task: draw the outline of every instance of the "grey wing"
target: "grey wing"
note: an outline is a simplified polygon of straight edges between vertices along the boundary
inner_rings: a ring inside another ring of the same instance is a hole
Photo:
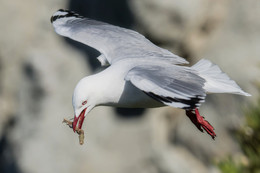
[[[205,90],[203,89],[205,81],[204,79],[198,76],[194,70],[188,67],[184,67],[180,66],[172,65],[164,67],[157,65],[145,65],[141,66],[137,66],[130,70],[125,79],[131,81],[131,83],[151,97],[167,105],[178,108],[187,109],[194,109],[200,106],[201,103],[204,102],[205,96],[206,98]]]
[[[174,64],[187,64],[188,62],[184,59],[172,53],[165,49],[160,48],[152,43],[142,35],[134,31],[127,29],[115,26],[105,23],[85,18],[73,12],[66,10],[59,10],[51,16],[51,21],[54,27],[56,32],[61,35],[67,37],[85,44],[98,50],[102,54],[98,59],[103,65],[107,64],[111,64],[121,59],[128,58],[148,58],[157,60],[158,59],[168,61]]]

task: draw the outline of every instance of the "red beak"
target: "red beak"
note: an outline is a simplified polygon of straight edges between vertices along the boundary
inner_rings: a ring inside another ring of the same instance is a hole
[[[74,133],[75,132],[77,124],[78,124],[78,127],[80,130],[84,121],[85,115],[84,117],[85,113],[85,112],[87,108],[85,108],[80,114],[77,118],[74,114],[74,120],[72,125],[73,129]],[[79,124],[78,122],[79,120]]]

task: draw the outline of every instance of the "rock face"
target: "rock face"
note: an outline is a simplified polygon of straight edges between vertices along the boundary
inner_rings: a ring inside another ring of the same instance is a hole
[[[241,96],[223,95],[213,95],[208,97],[206,102],[201,108],[201,112],[215,128],[218,136],[215,142],[205,134],[201,134],[184,114],[182,110],[169,108],[152,109],[138,112],[143,115],[130,118],[124,118],[115,115],[119,112],[107,107],[100,107],[93,110],[86,119],[84,126],[86,142],[84,146],[79,146],[77,135],[73,134],[71,130],[61,123],[63,118],[70,118],[73,114],[71,103],[71,98],[75,85],[82,77],[92,74],[98,64],[92,63],[97,53],[74,42],[69,42],[55,34],[49,20],[51,15],[60,8],[70,8],[84,15],[126,27],[133,27],[145,35],[155,43],[168,49],[188,59],[193,63],[202,58],[210,59],[218,65],[245,90],[252,94],[250,101],[254,101],[258,94],[255,85],[259,84],[260,68],[259,33],[260,29],[259,12],[259,4],[258,0],[246,1],[241,0],[235,1],[216,1],[196,0],[192,1],[163,0],[159,1],[155,0],[110,1],[100,0],[83,2],[78,0],[68,2],[60,1],[37,1],[28,0],[19,2],[3,1],[0,7],[1,30],[0,35],[0,114],[0,172],[11,172],[15,173],[24,172],[111,172],[115,173],[130,172],[152,173],[169,172],[217,172],[217,168],[212,165],[213,161],[226,155],[239,152],[239,148],[232,136],[232,129],[237,128],[243,121],[243,109],[248,103],[250,99]]]

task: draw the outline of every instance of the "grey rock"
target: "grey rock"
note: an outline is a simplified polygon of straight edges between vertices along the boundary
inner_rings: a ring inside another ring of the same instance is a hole
[[[240,96],[222,95],[215,95],[207,97],[207,103],[202,106],[201,112],[216,129],[218,137],[215,142],[205,134],[201,134],[185,115],[184,111],[171,108],[149,109],[140,118],[126,119],[118,118],[113,108],[99,107],[92,111],[86,119],[84,124],[85,136],[85,145],[79,146],[77,135],[70,129],[61,123],[63,118],[72,118],[73,114],[71,103],[71,98],[75,85],[82,77],[92,74],[91,68],[86,62],[86,55],[73,47],[54,32],[49,20],[50,16],[57,10],[66,7],[65,1],[28,1],[17,2],[3,1],[0,7],[0,19],[1,23],[0,42],[0,146],[3,151],[0,155],[1,159],[5,159],[5,169],[0,166],[0,171],[5,170],[17,172],[106,172],[120,173],[125,172],[157,173],[162,172],[219,172],[212,162],[228,154],[234,154],[240,152],[239,146],[233,138],[231,131],[239,127],[243,122],[243,108],[248,105],[249,99]],[[186,57],[194,63],[201,58],[207,58],[216,63],[245,89],[253,95],[250,101],[255,101],[258,93],[254,83],[259,83],[260,71],[258,65],[260,60],[259,41],[260,22],[257,18],[260,12],[257,5],[258,1],[208,1],[204,0],[188,1],[164,0],[160,1],[152,0],[133,0],[128,2],[136,21],[135,29],[144,34],[159,45]]]

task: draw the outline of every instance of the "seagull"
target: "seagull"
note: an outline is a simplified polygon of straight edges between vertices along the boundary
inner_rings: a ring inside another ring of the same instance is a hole
[[[129,108],[151,108],[167,106],[186,110],[186,114],[195,126],[202,132],[204,130],[214,139],[216,136],[213,126],[201,116],[198,110],[200,106],[205,100],[206,94],[217,93],[226,93],[237,94],[245,96],[250,96],[250,94],[246,93],[217,66],[208,60],[202,59],[194,65],[189,67],[183,65],[188,63],[185,59],[172,53],[165,49],[158,47],[138,32],[87,18],[80,15],[72,11],[61,9],[52,15],[51,22],[57,34],[64,36],[87,45],[99,51],[101,55],[97,57],[102,66],[108,66],[104,70],[96,74],[85,77],[79,81],[74,90],[72,101],[74,112],[73,129],[75,133],[75,128],[81,129],[85,117],[94,107],[101,106],[107,106]]]

